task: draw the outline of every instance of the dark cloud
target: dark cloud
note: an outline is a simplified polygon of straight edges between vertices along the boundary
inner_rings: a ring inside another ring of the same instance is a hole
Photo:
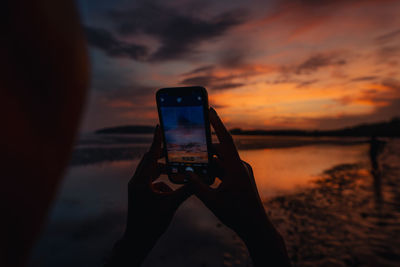
[[[229,68],[234,68],[239,67],[245,64],[246,57],[249,51],[246,47],[242,47],[243,43],[239,44],[234,47],[225,47],[225,49],[219,53],[219,57],[218,59],[219,63],[222,67]]]
[[[336,55],[317,54],[310,57],[302,63],[298,65],[298,66],[294,68],[294,72],[297,74],[308,74],[316,71],[322,68],[329,66],[338,66],[346,64],[346,60],[338,58],[337,57]]]
[[[196,68],[191,71],[187,72],[181,75],[185,76],[188,76],[200,73],[205,72],[211,71],[215,69],[215,65],[207,65],[205,66],[201,66],[203,67]]]
[[[370,81],[375,80],[379,77],[375,76],[359,76],[361,77],[357,77],[350,80],[353,82],[355,82]]]
[[[232,89],[244,86],[246,84],[242,83],[221,83],[223,84],[213,85],[211,88],[211,89],[216,90],[223,90]]]
[[[282,76],[274,80],[272,80],[266,81],[266,84],[275,84],[273,85],[280,84],[296,84],[296,88],[305,88],[309,86],[318,82],[320,81],[317,79],[307,80],[303,80],[295,78],[294,78],[290,75],[282,75]]]
[[[396,38],[399,37],[400,37],[400,29],[397,30],[393,31],[392,31],[388,33],[381,35],[375,38],[376,41],[380,43],[385,43],[391,41]]]
[[[208,89],[215,90],[226,90],[235,88],[240,87],[245,85],[244,83],[232,82],[233,78],[234,79],[238,77],[233,75],[232,76],[228,76],[218,77],[211,74],[207,75],[201,75],[188,78],[184,79],[181,83],[181,84],[186,85],[198,85],[207,87]]]
[[[282,66],[280,69],[280,74],[277,79],[272,81],[268,81],[265,83],[273,84],[296,83],[298,88],[302,88],[317,82],[317,80],[307,80],[299,79],[299,75],[307,74],[305,75],[311,74],[321,69],[328,67],[346,65],[347,61],[338,56],[336,53],[331,53],[329,54],[316,54],[312,55],[302,62],[301,63],[287,66]]]
[[[349,6],[359,6],[363,3],[371,4],[372,3],[381,4],[384,2],[388,3],[398,1],[396,0],[279,0],[277,6],[278,9],[292,9],[298,12],[305,12],[309,14],[315,15],[328,14],[334,13],[336,11],[340,8],[345,8]]]
[[[400,81],[395,79],[387,79],[383,81],[382,84],[383,85],[389,88],[393,91],[399,94],[400,97]]]
[[[199,85],[206,86],[213,90],[226,90],[245,86],[248,82],[248,78],[260,75],[264,75],[267,73],[275,72],[277,68],[261,64],[248,64],[241,61],[228,67],[221,64],[209,65],[202,66],[182,74],[183,78],[180,82],[180,84],[187,85]]]
[[[319,81],[318,79],[312,79],[314,80],[299,81],[296,86],[296,88],[301,88],[308,87],[310,85],[315,83]]]
[[[148,105],[155,106],[155,93],[158,87],[154,86],[148,86],[137,84],[131,84],[116,88],[103,94],[105,97],[106,102],[113,103],[118,103],[118,101],[122,101],[126,103],[130,103],[132,107],[142,107]],[[131,108],[129,105],[123,106],[122,104],[121,108]],[[114,105],[117,106],[119,105]]]
[[[144,46],[125,42],[117,39],[108,31],[104,29],[85,26],[86,35],[88,42],[91,46],[95,47],[104,51],[107,55],[117,57],[124,57],[136,60],[142,60],[146,57],[148,53],[148,49]]]
[[[267,79],[266,84],[272,84],[277,85],[275,84],[280,84],[295,83],[299,81],[296,79],[290,79],[292,78],[288,76],[290,75],[282,75],[276,79],[272,80],[268,80]]]
[[[131,9],[125,10],[113,10],[109,12],[109,16],[113,21],[118,32],[123,35],[132,36],[138,34],[144,34],[155,38],[159,41],[160,45],[156,51],[148,57],[148,61],[159,61],[174,60],[182,58],[196,51],[197,48],[202,42],[211,40],[221,36],[230,29],[240,24],[244,21],[243,16],[243,10],[239,10],[222,13],[214,17],[207,19],[182,14],[175,8],[171,8],[153,3],[143,3]]]
[[[395,45],[391,46],[383,46],[378,49],[378,57],[379,57],[381,61],[385,62],[392,59],[400,54],[400,50],[399,46]]]
[[[214,82],[215,82],[219,79],[218,78],[212,75],[199,75],[201,76],[196,76],[187,78],[182,81],[181,80],[181,84],[188,85],[198,85],[207,86]]]

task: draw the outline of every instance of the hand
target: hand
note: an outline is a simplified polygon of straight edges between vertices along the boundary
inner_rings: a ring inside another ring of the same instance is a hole
[[[160,176],[163,165],[156,162],[162,155],[161,144],[161,135],[159,127],[157,125],[150,151],[144,155],[128,185],[128,214],[126,231],[122,240],[116,246],[112,260],[114,264],[111,266],[139,265],[143,260],[162,234],[166,231],[177,209],[188,197],[192,195],[191,186],[187,184],[174,191],[166,184],[162,182],[158,182],[152,183]]]
[[[189,177],[196,189],[196,194],[213,213],[226,225],[231,228],[241,237],[248,247],[251,255],[256,266],[264,266],[274,260],[282,266],[288,264],[288,260],[285,247],[282,239],[269,220],[266,214],[257,190],[251,166],[247,163],[241,160],[231,135],[225,127],[215,111],[211,107],[209,116],[211,124],[215,131],[220,143],[214,146],[216,151],[216,156],[215,160],[216,164],[222,171],[219,171],[221,183],[218,188],[214,189],[202,182],[201,178],[190,172]]]

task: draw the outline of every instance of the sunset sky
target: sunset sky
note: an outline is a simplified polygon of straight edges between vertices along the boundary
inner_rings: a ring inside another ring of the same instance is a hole
[[[387,120],[400,115],[400,0],[272,0],[268,1],[204,0],[200,1],[188,0],[167,1],[79,0],[79,6],[88,40],[92,67],[92,84],[82,130],[86,131],[109,126],[132,124],[153,125],[158,122],[154,94],[157,88],[190,85],[200,85],[207,88],[210,102],[230,128],[263,129],[291,128],[306,129],[330,129],[353,125],[364,122]]]

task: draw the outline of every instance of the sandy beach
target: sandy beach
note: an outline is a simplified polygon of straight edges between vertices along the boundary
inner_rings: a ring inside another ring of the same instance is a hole
[[[256,172],[256,181],[267,212],[285,239],[289,254],[294,266],[398,266],[400,262],[400,158],[400,140],[387,140],[386,148],[379,158],[381,170],[380,180],[376,182],[370,172],[370,164],[365,154],[369,150],[367,145],[313,145],[279,149],[240,150],[241,155],[253,162]],[[121,148],[108,144],[102,147],[96,147],[97,151],[108,151],[102,161],[100,152],[95,163],[80,165],[73,164],[60,193],[48,226],[34,253],[30,266],[98,266],[103,263],[113,244],[120,236],[124,229],[126,206],[125,186],[136,165],[142,151],[147,147],[141,144],[138,151],[127,148],[125,157],[134,157],[133,161],[119,161],[119,157],[112,161],[103,160],[119,153]],[[194,195],[179,208],[168,230],[153,249],[143,266],[252,266],[246,247],[236,234],[222,224]],[[279,165],[281,157],[286,158],[293,175],[286,180],[287,173],[282,171],[286,164]],[[297,180],[302,186],[293,186],[289,189],[280,186]],[[275,169],[261,169],[262,165],[275,166]],[[307,168],[301,159],[308,161],[311,166]],[[90,149],[87,145],[78,149]]]
[[[314,181],[314,187],[292,194],[278,197],[265,201],[265,206],[271,218],[284,237],[292,262],[297,266],[400,266],[400,165],[400,144],[399,140],[389,140],[385,152],[380,156],[381,175],[380,188],[381,192],[377,192],[376,184],[369,170],[369,165],[356,164],[340,165],[326,171],[322,177]]]

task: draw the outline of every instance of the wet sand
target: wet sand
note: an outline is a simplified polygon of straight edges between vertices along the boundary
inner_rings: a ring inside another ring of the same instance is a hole
[[[292,193],[264,199],[265,208],[271,219],[284,237],[293,266],[400,266],[400,141],[390,141],[387,148],[380,159],[382,171],[381,181],[382,199],[378,201],[375,185],[368,162],[338,165],[326,171],[312,182],[308,188],[300,188]],[[149,256],[144,266],[252,266],[246,247],[236,235],[224,226],[195,198],[191,198],[179,210],[170,229]]]
[[[381,171],[381,199],[376,199],[379,194],[376,187],[377,183],[369,171],[371,165],[355,164],[340,165],[325,172],[323,176],[315,181],[312,188],[306,189],[296,193],[273,198],[264,202],[266,209],[272,220],[284,237],[293,264],[297,266],[400,266],[400,141],[389,141],[386,149],[380,158]]]
[[[320,175],[314,176],[308,184],[292,190],[271,195],[262,193],[265,207],[271,219],[284,237],[292,261],[295,266],[400,266],[400,140],[389,141],[379,160],[382,172],[380,182],[375,181],[371,175],[369,162],[353,162],[337,165]],[[119,238],[124,229],[126,206],[126,195],[124,189],[138,159],[132,161],[116,161],[110,164],[73,167],[71,175],[66,181],[53,211],[51,220],[35,250],[30,266],[101,266],[115,241]],[[178,210],[169,229],[149,255],[143,266],[251,266],[251,260],[243,243],[231,230],[221,224],[209,210],[195,197],[190,197]]]

